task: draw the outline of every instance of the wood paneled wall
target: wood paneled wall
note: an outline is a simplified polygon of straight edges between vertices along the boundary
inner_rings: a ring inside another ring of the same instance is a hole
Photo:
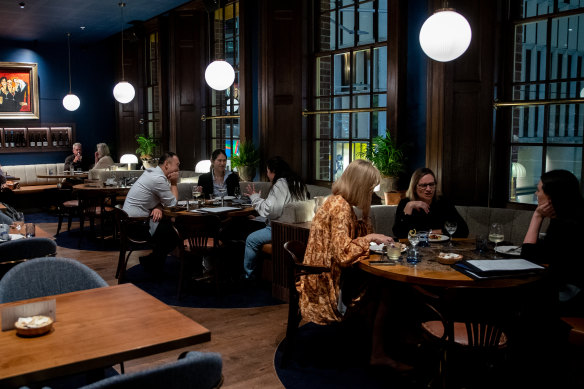
[[[455,0],[448,4],[466,17],[472,28],[472,40],[469,48],[460,58],[448,63],[440,63],[429,59],[428,70],[427,151],[426,155],[427,165],[435,171],[443,193],[458,205],[489,205],[489,178],[492,142],[493,122],[493,71],[495,64],[495,38],[497,1],[481,0],[470,2]],[[430,10],[441,8],[442,1],[430,0]]]

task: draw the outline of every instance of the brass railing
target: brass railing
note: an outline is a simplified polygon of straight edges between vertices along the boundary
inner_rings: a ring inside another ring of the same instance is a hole
[[[553,99],[545,100],[529,101],[521,100],[523,101],[501,102],[496,101],[492,104],[494,108],[504,107],[523,106],[549,105],[556,104],[571,104],[584,103],[584,98],[573,98],[571,99]]]
[[[387,107],[376,107],[372,108],[365,108],[343,109],[324,110],[314,111],[308,111],[306,110],[302,111],[302,115],[304,116],[322,114],[349,113],[370,112],[383,111],[387,110]]]
[[[227,119],[239,119],[240,117],[240,115],[228,115],[210,116],[202,115],[201,118],[202,121],[210,120]]]

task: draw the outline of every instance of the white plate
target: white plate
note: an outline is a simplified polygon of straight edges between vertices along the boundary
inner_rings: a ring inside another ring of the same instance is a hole
[[[370,242],[370,251],[381,254],[383,251],[384,244],[377,244],[373,242]],[[407,247],[406,245],[402,243],[397,243],[400,244],[401,244],[401,252],[402,252],[406,251]]]
[[[495,250],[498,253],[508,255],[516,256],[520,256],[521,254],[521,248],[518,246],[497,246]]]
[[[223,196],[224,200],[234,200],[235,198],[235,196],[224,196],[224,198]]]
[[[24,235],[18,234],[9,234],[11,238],[11,240],[16,240],[24,238]]]
[[[429,234],[429,242],[441,242],[446,241],[450,239],[449,236],[445,235],[437,234]]]

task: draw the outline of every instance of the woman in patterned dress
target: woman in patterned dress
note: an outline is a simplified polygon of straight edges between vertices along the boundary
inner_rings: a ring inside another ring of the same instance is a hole
[[[373,233],[369,218],[369,214],[373,189],[380,183],[380,172],[368,161],[359,159],[352,162],[332,187],[332,194],[318,210],[313,220],[304,259],[305,264],[330,268],[330,273],[303,276],[297,286],[300,296],[300,306],[303,319],[319,324],[327,324],[341,321],[357,312],[363,306],[367,283],[363,278],[363,274],[351,271],[352,265],[368,257],[370,242],[389,244],[393,239],[385,235]],[[412,368],[392,359],[385,353],[383,345],[384,320],[387,315],[387,307],[382,299],[377,305],[374,324],[370,364],[388,366],[396,370],[404,371]],[[358,218],[352,207],[360,208],[363,218]]]

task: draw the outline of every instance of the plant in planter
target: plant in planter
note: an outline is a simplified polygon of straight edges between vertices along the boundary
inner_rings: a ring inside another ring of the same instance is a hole
[[[256,170],[259,164],[260,158],[259,152],[251,141],[246,141],[241,144],[237,153],[231,157],[231,163],[232,167],[237,169],[242,180],[247,181],[252,181],[256,174]]]
[[[380,185],[380,190],[375,192],[379,197],[384,198],[386,193],[397,192],[396,184],[399,174],[405,171],[405,167],[404,144],[398,145],[391,136],[390,132],[386,131],[385,137],[380,135],[373,139],[373,145],[367,148],[363,156],[367,159],[372,162],[374,166],[378,169],[382,177]]]
[[[141,136],[137,136],[136,139],[139,146],[136,150],[136,152],[140,157],[145,168],[155,167],[157,164],[157,158],[154,158],[153,155],[154,151],[158,144],[154,138],[150,137]]]

